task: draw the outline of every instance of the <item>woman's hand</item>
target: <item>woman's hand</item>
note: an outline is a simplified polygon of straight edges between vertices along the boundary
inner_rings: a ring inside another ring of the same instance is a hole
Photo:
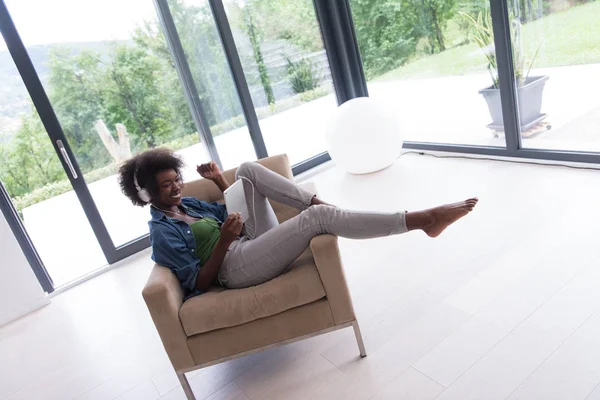
[[[230,185],[222,174],[218,165],[213,161],[197,166],[197,171],[203,178],[208,179],[214,182],[223,193]]]
[[[219,166],[213,161],[197,166],[197,171],[203,178],[208,179],[214,181],[220,179],[222,175]]]
[[[221,240],[225,242],[228,245],[232,243],[240,234],[243,227],[243,223],[241,215],[238,213],[234,213],[229,215],[227,219],[221,227]]]

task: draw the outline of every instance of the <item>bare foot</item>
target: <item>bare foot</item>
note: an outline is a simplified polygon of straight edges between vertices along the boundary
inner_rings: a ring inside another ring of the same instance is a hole
[[[465,201],[441,206],[424,211],[425,214],[429,217],[429,221],[422,229],[430,237],[434,238],[438,236],[449,226],[472,211],[478,202],[478,198],[472,198]]]
[[[311,206],[314,205],[330,205],[330,204],[320,199],[316,196],[314,196],[311,201]]]

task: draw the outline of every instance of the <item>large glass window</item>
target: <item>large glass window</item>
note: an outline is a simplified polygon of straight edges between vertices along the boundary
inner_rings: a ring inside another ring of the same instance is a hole
[[[169,147],[183,156],[189,166],[184,175],[189,179],[196,178],[195,165],[209,159],[201,143],[164,36],[159,27],[153,2],[149,0],[106,0],[98,2],[59,0],[50,2],[42,0],[7,0],[7,5],[14,22],[38,73],[93,198],[115,246],[121,246],[148,233],[149,210],[133,206],[120,190],[116,173],[119,163],[144,150],[160,146]],[[49,192],[36,199],[40,204],[52,200],[57,209],[68,209],[71,202],[77,203],[76,195],[62,176],[61,190]],[[78,247],[97,246],[95,242],[80,241]],[[63,240],[60,236],[48,236],[47,242]]]
[[[34,245],[56,286],[60,286],[104,266],[107,262],[82,208],[75,195],[41,121],[35,110],[21,78],[2,40],[0,47],[0,84],[2,93],[0,100],[0,179],[6,188]]]
[[[511,1],[511,31],[518,91],[522,142],[523,147],[543,149],[600,152],[600,79],[600,2],[585,0],[572,1],[554,0]]]
[[[237,166],[243,162],[257,159],[246,123],[237,91],[215,23],[208,0],[167,0],[168,4],[189,65],[196,90],[200,99],[204,115],[208,124],[224,168],[229,169]]]
[[[353,18],[370,97],[380,101],[395,110],[407,141],[504,147],[502,113],[500,101],[491,17],[488,0],[458,2],[453,0],[420,1],[408,0],[383,1],[373,0],[350,0]]]
[[[287,153],[293,165],[326,151],[325,131],[329,117],[337,106],[327,56],[321,38],[312,0],[224,0],[224,5],[244,71],[266,146],[269,154]]]
[[[169,44],[158,21],[153,0],[85,2],[70,0],[5,0],[7,7],[60,123],[67,145],[75,156],[73,163],[83,172],[76,180],[84,180],[102,219],[91,221],[100,235],[106,226],[114,247],[103,241],[104,250],[118,252],[147,233],[148,210],[132,206],[120,190],[116,174],[119,164],[140,152],[160,146],[172,148],[186,160],[184,179],[196,179],[195,165],[210,160],[193,118],[187,96],[199,96],[194,110],[207,125],[224,168],[231,168],[257,158],[238,94],[211,8],[207,0],[166,0],[175,28],[174,34],[181,43],[191,76],[182,68],[187,83],[195,85],[184,93],[172,54],[173,43]],[[289,1],[225,1],[227,17],[239,55],[269,154],[288,153],[293,165],[326,151],[324,130],[328,116],[336,107],[328,62],[311,0]],[[13,164],[5,162],[3,174],[19,210],[26,217],[26,225],[33,238],[49,226],[42,214],[55,210],[69,210],[73,224],[90,228],[77,197],[63,170],[38,178],[31,172],[29,186],[16,191],[19,181],[11,178]],[[10,156],[17,131],[33,131],[44,138],[49,154],[40,168],[53,165],[60,167],[50,139],[40,131],[41,124],[29,103],[22,103],[26,96],[22,83],[18,90],[10,84],[3,86],[4,100],[0,122],[4,152]],[[99,262],[76,263],[78,268],[50,274],[59,285],[90,272],[106,262],[102,256]],[[78,254],[96,254],[100,246],[93,236],[74,230]],[[55,250],[52,256],[58,259],[65,256],[59,250],[68,236],[49,234],[40,245],[39,253]],[[7,67],[13,60],[2,45],[0,65],[6,76],[19,76]],[[45,212],[35,215],[30,208],[35,206]],[[76,184],[78,193],[85,189]],[[56,131],[51,137],[61,137]]]

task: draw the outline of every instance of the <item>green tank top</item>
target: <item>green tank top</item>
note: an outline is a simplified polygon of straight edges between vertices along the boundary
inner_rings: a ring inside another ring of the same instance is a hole
[[[209,218],[203,218],[195,222],[190,225],[194,238],[196,246],[196,255],[200,260],[201,266],[208,260],[220,237],[220,228],[218,223],[215,219]]]

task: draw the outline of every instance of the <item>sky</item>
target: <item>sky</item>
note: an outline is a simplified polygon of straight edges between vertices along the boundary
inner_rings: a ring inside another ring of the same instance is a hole
[[[153,0],[4,0],[25,46],[54,43],[77,42],[89,42],[115,39],[119,40],[130,39],[133,28],[144,20],[156,20],[156,13]],[[0,40],[0,51],[6,50],[5,42]]]

